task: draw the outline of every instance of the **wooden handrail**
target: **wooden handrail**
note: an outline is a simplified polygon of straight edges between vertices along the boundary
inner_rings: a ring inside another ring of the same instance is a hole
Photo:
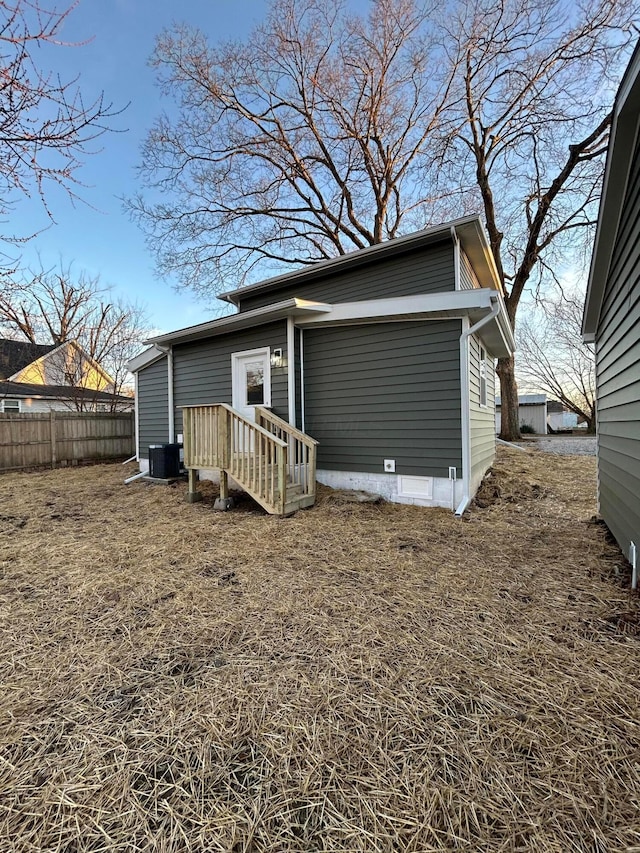
[[[279,438],[286,438],[289,446],[289,453],[288,476],[290,483],[298,488],[303,495],[310,497],[315,496],[316,459],[318,442],[314,439],[296,428],[266,408],[257,405],[255,409],[256,421],[261,424],[265,424],[267,428]]]
[[[309,447],[316,446],[320,443],[307,434],[296,428],[280,417],[276,415],[267,408],[260,406],[255,406],[256,418],[256,422],[260,423],[263,420],[275,425],[287,434],[295,437]]]
[[[248,419],[227,404],[217,403],[206,405],[183,406],[184,464],[189,469],[216,468],[231,476],[269,512],[284,514],[288,509],[288,487],[297,484],[288,474],[291,468],[289,464],[289,441],[279,437],[258,423]]]

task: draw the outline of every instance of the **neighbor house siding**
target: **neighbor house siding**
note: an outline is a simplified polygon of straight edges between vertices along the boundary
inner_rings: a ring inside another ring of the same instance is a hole
[[[52,411],[70,412],[74,412],[78,411],[78,402],[72,398],[62,399],[50,399],[35,397],[30,397],[26,398],[20,398],[21,408],[21,413],[27,414],[32,413],[40,413]],[[87,400],[85,403],[86,411],[90,411],[94,409],[99,412],[110,411],[110,403],[102,401],[94,402]],[[133,401],[131,401],[131,405],[125,408],[124,404],[118,406],[117,411],[133,410]],[[8,399],[19,399],[15,397],[8,397]]]
[[[640,421],[640,268],[640,141],[636,148],[597,330],[597,355],[599,488],[600,512],[627,557],[630,541],[640,546],[640,436],[638,425]]]
[[[397,474],[448,477],[450,465],[461,469],[461,418],[459,341],[462,323],[456,320],[405,322],[309,329],[304,331],[304,363],[306,431],[318,441],[318,469],[382,473],[385,459],[395,459]]]
[[[286,320],[238,332],[234,332],[192,343],[174,346],[174,400],[176,408],[176,431],[182,431],[182,413],[179,406],[198,405],[222,402],[232,405],[232,354],[264,347],[281,348],[286,362],[287,344]],[[271,368],[271,409],[281,417],[288,420],[287,364],[280,368]]]
[[[168,378],[167,357],[162,358],[138,372],[137,387],[138,408],[139,458],[147,459],[149,445],[167,443],[169,439],[168,392]]]
[[[486,389],[487,406],[480,405],[480,350],[483,345],[476,336],[472,335],[469,340],[469,388],[470,394],[469,413],[471,451],[470,465],[471,489],[473,494],[488,469],[492,465],[495,457],[495,373],[493,359],[487,351],[486,378]]]
[[[480,287],[477,277],[466,254],[461,249],[460,254],[460,289],[465,290],[471,290]]]
[[[73,412],[76,408],[72,400],[66,400],[42,399],[33,397],[27,398],[20,398],[13,396],[7,396],[6,400],[9,401],[19,399],[20,403],[20,413],[24,414],[35,413],[42,413],[52,411],[68,411]],[[8,413],[14,411],[7,409]]]
[[[357,267],[342,271],[334,271],[308,282],[294,282],[244,296],[240,301],[240,310],[244,311],[257,308],[292,297],[330,303],[365,300],[395,296],[403,296],[455,290],[454,255],[452,241],[448,240],[434,245],[417,249],[402,255],[383,259],[379,258]]]

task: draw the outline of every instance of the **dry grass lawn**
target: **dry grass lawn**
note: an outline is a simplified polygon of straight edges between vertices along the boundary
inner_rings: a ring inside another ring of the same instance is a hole
[[[266,516],[248,501],[229,514],[214,513],[210,489],[203,504],[185,504],[185,486],[122,485],[126,470],[117,465],[0,477],[0,664],[0,850],[15,853],[87,853],[91,851],[278,851],[530,851],[545,853],[640,851],[640,752],[639,599],[628,591],[627,567],[600,524],[592,522],[595,459],[503,451],[481,499],[462,522],[448,512],[390,505],[353,505],[324,489],[317,507],[284,520]]]

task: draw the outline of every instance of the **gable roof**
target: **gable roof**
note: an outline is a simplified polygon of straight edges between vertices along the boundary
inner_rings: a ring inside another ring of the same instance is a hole
[[[590,269],[583,319],[582,333],[586,342],[593,342],[597,328],[625,196],[640,123],[640,41],[632,56],[619,87],[613,109],[613,120],[609,144],[595,240]]]
[[[50,346],[44,345],[29,345],[31,346],[46,350],[34,357],[12,373],[5,376],[0,375],[0,378],[5,378],[13,381],[20,382],[24,377],[21,375],[27,368],[49,359],[58,352],[66,348],[75,350],[86,363],[90,365],[93,370],[100,375],[107,385],[115,385],[115,381],[99,363],[83,349],[76,340],[70,339],[59,344]]]
[[[0,339],[0,379],[6,379],[12,376],[33,362],[55,349],[56,345],[35,344],[28,341],[20,341],[8,339]]]
[[[265,291],[301,281],[307,282],[325,275],[374,262],[381,257],[389,257],[443,240],[448,237],[459,240],[481,281],[483,287],[490,287],[502,293],[502,288],[489,244],[479,216],[473,215],[451,221],[424,229],[418,232],[390,240],[336,257],[311,264],[260,282],[223,293],[218,298],[236,305],[244,296],[258,292]]]

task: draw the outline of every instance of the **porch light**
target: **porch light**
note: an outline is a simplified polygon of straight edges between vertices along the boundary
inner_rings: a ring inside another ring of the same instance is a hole
[[[281,347],[276,349],[272,350],[270,357],[270,364],[272,369],[283,367],[283,353]]]

